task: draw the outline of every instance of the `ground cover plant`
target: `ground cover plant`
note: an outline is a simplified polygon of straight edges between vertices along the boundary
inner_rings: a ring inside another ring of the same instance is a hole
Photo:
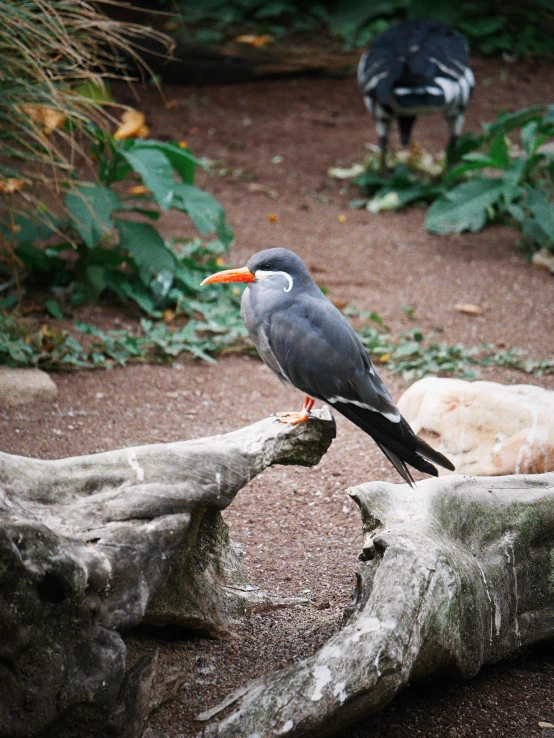
[[[522,244],[531,252],[544,248],[554,251],[554,222],[551,203],[554,198],[554,152],[547,144],[554,139],[554,106],[535,105],[512,113],[501,113],[495,122],[483,125],[483,134],[466,133],[459,140],[456,154],[458,163],[448,171],[441,170],[429,156],[416,148],[401,156],[404,160],[397,163],[390,177],[383,177],[374,170],[378,164],[376,155],[369,158],[366,170],[361,172],[356,166],[349,170],[329,170],[332,176],[347,177],[354,174],[353,183],[369,198],[353,200],[353,207],[365,207],[374,214],[383,210],[397,210],[416,202],[430,203],[425,222],[427,229],[437,234],[475,232],[492,223],[506,223],[520,230]]]

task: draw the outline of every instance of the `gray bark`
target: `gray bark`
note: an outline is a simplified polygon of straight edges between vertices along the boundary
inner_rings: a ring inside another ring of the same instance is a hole
[[[328,410],[321,410],[308,423],[289,427],[270,418],[232,433],[193,441],[140,447],[56,461],[47,461],[0,454],[0,736],[13,738],[33,734],[42,738],[133,737],[141,735],[150,702],[156,655],[142,660],[126,673],[126,649],[119,632],[141,623],[174,624],[216,632],[224,631],[241,611],[281,604],[248,584],[237,545],[231,542],[219,511],[230,504],[239,490],[266,467],[275,464],[315,465],[330,445],[336,428]]]
[[[215,708],[197,717],[205,721],[240,699],[232,714],[201,731],[203,738],[219,738],[326,736],[384,707],[409,680],[436,672],[463,678],[474,676],[484,664],[504,658],[520,647],[554,635],[554,560],[551,553],[554,534],[554,474],[480,478],[453,476],[419,482],[416,489],[379,482],[356,487],[349,492],[360,507],[364,532],[361,569],[355,599],[345,614],[344,626],[312,657],[251,682]]]

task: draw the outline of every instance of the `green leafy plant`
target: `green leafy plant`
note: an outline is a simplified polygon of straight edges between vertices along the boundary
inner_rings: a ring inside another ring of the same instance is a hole
[[[554,247],[554,220],[550,214],[551,200],[554,196],[554,152],[540,148],[550,139],[554,138],[554,107],[534,106],[514,113],[501,115],[493,124],[486,124],[479,148],[462,155],[460,163],[443,178],[445,188],[429,209],[426,218],[426,227],[434,233],[459,233],[466,230],[479,231],[489,222],[515,222],[522,230],[524,238],[531,249],[545,246]],[[521,148],[510,144],[507,134],[519,128]]]
[[[25,321],[13,315],[0,316],[0,364],[19,367],[37,366],[47,370],[68,371],[105,368],[136,362],[172,363],[184,353],[213,363],[213,355],[226,351],[253,351],[239,314],[237,295],[234,311],[229,311],[229,304],[202,303],[203,316],[190,319],[185,324],[169,325],[143,318],[133,330],[103,330],[77,321],[70,330],[44,325],[38,329],[30,329]],[[400,373],[407,382],[429,375],[444,375],[473,379],[479,377],[479,367],[498,366],[539,376],[554,373],[554,359],[533,360],[515,348],[499,352],[487,343],[477,347],[466,347],[461,344],[451,345],[430,340],[417,327],[393,337],[378,314],[362,312],[350,306],[344,313],[356,321],[358,335],[378,366],[384,366],[393,373]]]
[[[110,368],[117,365],[122,366],[132,362],[172,363],[183,353],[214,363],[212,355],[227,349],[245,345],[245,331],[237,311],[235,323],[230,326],[228,312],[224,321],[218,320],[222,317],[213,310],[211,317],[203,320],[190,320],[185,324],[173,328],[161,322],[155,322],[143,318],[133,331],[117,330],[103,331],[92,325],[76,322],[71,332],[46,325],[37,330],[31,330],[13,315],[0,316],[0,364],[15,367],[39,367],[45,370],[70,371],[81,369]]]
[[[418,327],[393,337],[381,320],[374,314],[350,308],[345,311],[349,316],[363,322],[356,328],[362,342],[377,364],[382,364],[393,373],[400,373],[406,381],[410,382],[429,375],[447,375],[470,379],[479,378],[479,367],[499,366],[537,375],[554,373],[554,359],[531,360],[523,352],[515,348],[500,352],[489,344],[485,344],[475,347],[466,347],[461,344],[450,345],[427,339]]]
[[[365,172],[357,176],[352,182],[370,197],[369,201],[364,200],[353,204],[365,207],[371,212],[376,213],[386,210],[398,210],[417,202],[430,202],[443,193],[444,189],[440,183],[431,180],[419,179],[413,171],[405,164],[400,163],[395,168],[390,177],[384,177],[371,170]]]
[[[96,300],[104,293],[112,293],[127,302],[134,303],[149,315],[160,318],[165,309],[187,310],[187,300],[195,298],[206,268],[217,271],[217,262],[227,250],[233,236],[222,208],[212,196],[194,186],[195,169],[200,162],[186,149],[177,144],[144,139],[118,140],[97,127],[92,134],[91,154],[98,166],[98,181],[68,183],[64,201],[68,218],[52,220],[52,227],[43,223],[38,227],[23,215],[15,217],[15,233],[9,220],[0,226],[6,238],[12,230],[15,256],[24,267],[30,279],[58,292],[66,291],[70,308],[85,299]],[[153,224],[169,208],[186,214],[200,236],[167,244]],[[36,248],[36,240],[51,239],[45,249]],[[52,242],[51,236],[66,235],[61,243]],[[206,242],[211,233],[215,238]]]
[[[376,172],[378,153],[370,155],[361,174],[359,164],[348,169],[329,169],[330,176],[351,179],[367,198],[351,201],[351,207],[364,207],[373,213],[400,209],[414,203],[430,203],[425,222],[427,229],[438,234],[475,232],[492,223],[504,223],[520,229],[523,243],[530,252],[544,247],[554,251],[554,146],[554,106],[537,105],[518,111],[500,114],[495,122],[484,124],[481,136],[470,131],[459,138],[455,154],[456,165],[446,172],[442,165],[416,146],[410,151],[390,154],[388,161],[394,168],[391,177],[384,178]]]

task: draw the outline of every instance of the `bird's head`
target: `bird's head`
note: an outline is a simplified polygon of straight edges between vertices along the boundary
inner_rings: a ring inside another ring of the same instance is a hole
[[[257,253],[249,259],[245,267],[221,271],[210,276],[203,281],[201,285],[216,283],[241,282],[249,283],[262,281],[272,277],[281,277],[284,281],[284,292],[290,292],[296,283],[311,279],[303,262],[294,252],[283,248],[272,248]]]

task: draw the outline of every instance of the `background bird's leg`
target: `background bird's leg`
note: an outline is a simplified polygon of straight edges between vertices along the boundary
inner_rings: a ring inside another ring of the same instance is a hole
[[[409,145],[410,141],[411,132],[416,119],[416,116],[398,116],[397,121],[401,143],[402,147],[407,147]]]
[[[446,163],[447,169],[451,168],[455,165],[457,157],[456,156],[456,146],[458,138],[460,135],[463,127],[465,116],[461,113],[455,113],[457,114],[445,116],[450,135],[449,143],[446,149]]]
[[[456,135],[451,135],[446,150],[446,169],[452,169],[456,162],[456,145],[458,138]]]
[[[306,395],[302,409],[300,412],[279,412],[275,414],[279,421],[286,424],[296,424],[307,421],[310,416],[310,412],[315,402],[315,400]]]
[[[376,119],[376,129],[377,129],[380,152],[380,173],[382,177],[387,174],[386,161],[386,156],[388,139],[390,128],[390,119],[381,117]]]

